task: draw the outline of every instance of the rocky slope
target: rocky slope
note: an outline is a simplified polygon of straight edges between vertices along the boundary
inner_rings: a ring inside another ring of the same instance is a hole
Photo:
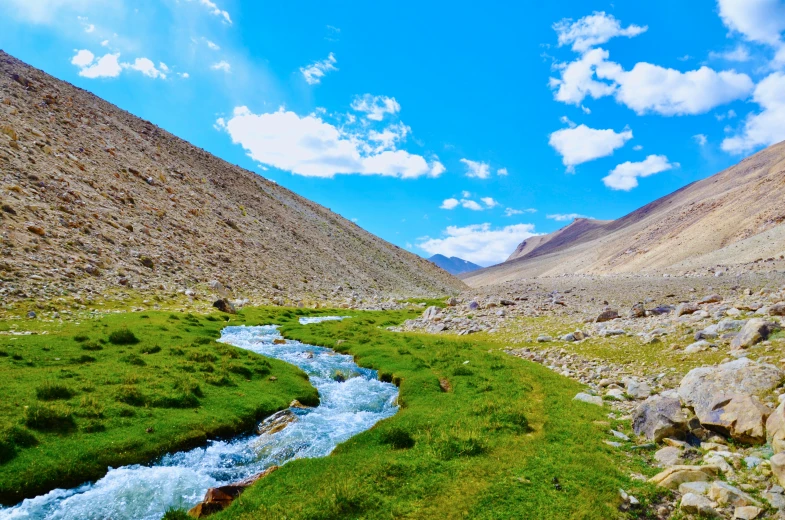
[[[257,175],[219,159],[85,91],[43,73],[0,51],[0,296],[5,300],[30,297],[42,300],[78,291],[101,294],[115,290],[165,291],[174,293],[215,280],[256,303],[334,300],[345,298],[442,295],[463,289],[463,284],[431,263],[382,240],[336,214]]]
[[[595,274],[652,273],[694,274],[708,269],[754,262],[759,259],[778,258],[785,253],[785,226],[780,225],[785,218],[782,202],[785,198],[785,142],[770,147],[715,175],[687,186],[614,221],[599,221],[580,219],[552,234],[532,238],[521,244],[506,262],[462,277],[471,286],[487,285],[516,279],[579,273]]]

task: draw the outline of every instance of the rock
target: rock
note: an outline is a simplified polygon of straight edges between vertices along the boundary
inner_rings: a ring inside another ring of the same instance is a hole
[[[708,516],[709,517],[718,516],[717,512],[712,505],[712,502],[705,496],[692,493],[688,493],[683,495],[679,506],[681,511],[688,514]]]
[[[742,506],[735,508],[733,519],[736,520],[753,520],[759,517],[759,516],[763,511],[761,508],[753,506]]]
[[[454,297],[450,297],[446,302],[446,305],[450,307],[454,307],[458,305],[459,304],[459,300],[458,299]]]
[[[629,312],[628,317],[631,318],[640,318],[645,317],[646,311],[643,303],[636,303]]]
[[[708,493],[708,497],[723,506],[727,505],[738,506],[736,507],[752,505],[756,506],[760,505],[753,497],[741,490],[722,481],[714,481],[711,486]]]
[[[706,350],[710,347],[710,343],[704,340],[700,340],[693,343],[684,348],[684,353],[691,354],[701,352]]]
[[[576,337],[575,337],[574,333],[568,333],[560,338],[561,341],[569,342],[573,342],[577,341]]]
[[[621,432],[614,430],[610,430],[610,433],[615,437],[621,440],[626,442],[630,441],[630,437],[625,434]]]
[[[34,319],[38,316],[37,315],[34,310],[33,312],[32,310],[27,312],[27,318],[30,319]]]
[[[644,381],[640,381],[634,378],[627,378],[625,381],[626,393],[631,396],[637,399],[643,399],[648,398],[651,394],[651,388],[649,384]]]
[[[673,447],[667,446],[662,448],[654,453],[654,458],[661,466],[673,466],[678,464],[681,460],[682,451],[680,449]]]
[[[282,410],[268,417],[261,422],[257,428],[257,433],[260,435],[277,433],[282,430],[290,424],[298,420],[297,416],[290,410],[285,409],[287,410]]]
[[[767,420],[766,425],[766,429],[767,439],[775,453],[785,452],[785,399],[780,400],[780,404]]]
[[[620,317],[618,311],[610,309],[606,309],[601,313],[599,315],[595,320],[595,322],[600,323],[610,321],[616,319]]]
[[[766,442],[765,423],[772,412],[771,408],[760,402],[758,398],[754,396],[737,394],[729,396],[726,394],[718,398],[709,413],[697,414],[702,426],[710,430],[719,432],[724,435],[730,435],[733,439],[750,444],[762,444]]]
[[[675,313],[677,317],[684,315],[692,314],[698,311],[699,307],[694,303],[681,303],[676,308]]]
[[[476,310],[479,308],[479,304],[475,301],[471,301],[469,304],[469,309],[472,310]]]
[[[626,401],[627,400],[625,394],[623,390],[619,388],[615,388],[608,390],[605,395],[614,399],[622,401]]]
[[[764,492],[760,495],[773,507],[777,509],[785,509],[785,496],[781,493],[777,493],[772,490]]]
[[[744,357],[739,359],[716,366],[706,366],[693,369],[683,378],[678,389],[678,393],[685,405],[691,407],[699,418],[710,416],[715,406],[724,398],[729,398],[735,395],[744,395],[759,396],[776,388],[785,377],[785,373],[772,365],[758,363]]]
[[[262,478],[267,476],[278,469],[278,466],[272,466],[262,472],[236,483],[221,487],[208,489],[203,501],[188,511],[188,515],[195,518],[202,518],[218,512],[226,508],[246,489]]]
[[[737,349],[748,348],[767,338],[771,331],[775,329],[776,325],[759,318],[753,318],[748,321],[736,337],[731,341],[731,349]]]
[[[550,336],[546,335],[542,335],[538,336],[536,341],[540,343],[549,342],[553,341],[552,340],[552,338]]]
[[[441,308],[435,306],[431,306],[426,309],[421,318],[427,321],[431,321],[441,314]]]
[[[598,396],[595,396],[582,392],[577,394],[573,399],[576,400],[595,405],[599,406],[603,406],[603,402],[602,398]]]
[[[677,465],[664,470],[648,480],[652,484],[671,489],[677,489],[679,485],[686,482],[709,481],[716,477],[719,472],[719,467],[712,465],[697,466]]]
[[[632,415],[633,419],[633,431],[638,435],[642,435],[656,443],[667,437],[685,437],[687,430],[687,418],[683,412],[679,399],[655,395],[648,398],[635,409]]]
[[[711,487],[711,483],[706,481],[698,481],[694,482],[686,482],[679,485],[678,489],[679,493],[683,494],[692,493],[700,495],[706,495]]]
[[[229,293],[225,287],[219,281],[215,280],[208,281],[208,287],[215,293],[219,296],[224,299],[229,297]]]
[[[779,302],[769,307],[769,315],[776,316],[785,316],[785,302]]]
[[[771,457],[769,461],[771,468],[772,472],[781,486],[785,486],[785,453],[781,452]]]
[[[444,392],[450,392],[452,389],[450,382],[445,378],[441,378],[439,379],[439,383],[440,389]]]
[[[697,302],[699,304],[717,303],[722,302],[722,298],[720,295],[716,294],[712,294],[706,296]]]
[[[219,311],[231,314],[236,314],[236,310],[230,301],[226,299],[218,299],[211,305],[219,310]]]
[[[579,330],[576,331],[572,333],[576,341],[580,341],[586,338],[588,336],[583,332]]]
[[[32,225],[27,227],[28,231],[34,234],[42,237],[46,236],[46,231],[41,227]]]
[[[154,268],[154,263],[152,259],[146,256],[142,256],[140,259],[141,266],[142,265],[147,268],[152,269]]]

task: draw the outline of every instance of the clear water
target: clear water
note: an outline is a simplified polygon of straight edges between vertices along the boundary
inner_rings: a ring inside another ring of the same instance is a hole
[[[273,340],[281,338],[275,326],[234,326],[223,329],[220,341],[298,366],[308,374],[311,382],[319,392],[321,401],[319,407],[303,409],[291,408],[298,419],[279,432],[272,434],[242,436],[233,440],[211,442],[207,447],[166,455],[151,465],[133,465],[110,470],[102,479],[70,490],[58,489],[0,511],[0,520],[21,519],[74,520],[159,520],[169,507],[190,508],[201,500],[208,488],[232,483],[293,459],[326,456],[341,442],[371,427],[377,422],[396,413],[397,388],[391,384],[378,381],[375,371],[358,367],[350,356],[337,354],[332,350],[291,341],[274,345]],[[346,382],[335,381],[339,373]]]
[[[339,321],[345,319],[350,318],[350,316],[320,316],[316,317],[299,317],[299,323],[303,325],[311,324],[320,323],[327,321]]]

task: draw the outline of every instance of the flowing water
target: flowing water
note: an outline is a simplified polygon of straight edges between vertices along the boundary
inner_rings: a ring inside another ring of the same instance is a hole
[[[58,489],[0,511],[0,519],[94,520],[110,518],[114,520],[159,520],[169,507],[190,508],[201,500],[208,488],[230,484],[256,474],[274,465],[279,465],[294,459],[326,456],[341,442],[371,427],[377,422],[396,413],[397,388],[391,384],[378,381],[376,371],[358,367],[350,356],[337,354],[330,349],[289,341],[284,344],[275,344],[273,340],[281,338],[275,326],[231,326],[223,329],[220,341],[296,365],[307,373],[321,400],[318,408],[290,408],[298,419],[274,434],[246,435],[227,441],[212,441],[206,447],[166,455],[151,465],[132,465],[110,470],[102,479],[70,490]],[[342,317],[300,318],[302,324],[338,319]]]

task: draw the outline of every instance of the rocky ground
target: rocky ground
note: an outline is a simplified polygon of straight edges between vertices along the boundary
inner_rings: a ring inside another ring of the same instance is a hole
[[[447,308],[428,307],[419,319],[408,321],[396,330],[465,335],[478,334],[498,339],[510,354],[541,364],[588,385],[576,398],[609,409],[609,418],[629,421],[629,431],[608,431],[608,444],[637,456],[654,476],[633,475],[672,492],[650,512],[659,518],[712,517],[741,519],[785,517],[785,338],[785,276],[778,272],[750,272],[737,276],[669,277],[565,277],[516,282],[471,292],[449,300]],[[627,506],[636,507],[636,497],[626,497]]]

